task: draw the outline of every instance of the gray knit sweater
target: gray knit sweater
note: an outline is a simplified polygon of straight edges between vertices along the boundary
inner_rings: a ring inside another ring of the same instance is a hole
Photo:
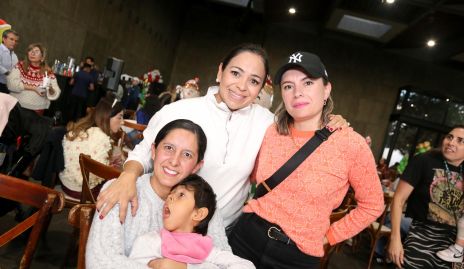
[[[135,261],[128,258],[135,239],[139,236],[154,230],[159,230],[163,227],[162,216],[162,209],[164,201],[155,193],[150,184],[150,178],[151,174],[146,174],[137,179],[137,190],[139,207],[136,216],[132,217],[129,208],[128,210],[124,224],[121,225],[119,218],[119,205],[115,206],[103,220],[98,219],[98,214],[95,214],[88,239],[86,250],[86,268],[90,269],[95,268],[150,268],[146,265]],[[208,235],[213,238],[214,246],[222,250],[230,250],[222,221],[222,218],[217,210],[208,227]],[[190,265],[189,263],[188,268],[200,268],[201,265]],[[103,188],[105,188],[110,184],[110,180]]]

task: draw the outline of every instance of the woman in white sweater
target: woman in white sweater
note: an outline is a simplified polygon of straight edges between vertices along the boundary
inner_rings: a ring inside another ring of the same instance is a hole
[[[88,240],[86,251],[86,268],[90,269],[95,268],[151,268],[145,263],[140,263],[128,257],[132,249],[136,238],[151,231],[160,230],[163,226],[163,209],[164,201],[168,196],[172,187],[191,174],[197,172],[202,166],[207,142],[206,137],[201,127],[189,120],[181,119],[166,124],[158,133],[151,146],[151,158],[153,162],[153,173],[140,176],[137,181],[137,188],[139,208],[136,215],[127,214],[123,223],[119,219],[119,205],[114,206],[105,218],[100,218],[99,214],[95,214]],[[221,217],[216,210],[208,226],[207,233],[213,240],[214,247],[220,250],[230,251]],[[157,260],[158,265],[162,268],[211,268],[204,264],[195,265],[178,262],[166,258]],[[103,187],[108,187],[110,182]]]
[[[45,109],[49,108],[51,100],[57,100],[61,92],[53,72],[46,62],[46,49],[39,43],[28,45],[27,56],[24,61],[19,62],[12,70],[7,79],[7,84],[11,95],[18,99],[19,102],[22,107],[28,109],[33,110],[42,115]]]
[[[68,132],[63,139],[63,145],[65,168],[59,175],[62,185],[63,191],[68,195],[79,200],[81,194],[82,184],[82,176],[79,164],[79,155],[82,153],[89,155],[96,161],[121,169],[124,158],[121,149],[123,145],[123,133],[120,129],[123,122],[123,106],[112,95],[101,99],[94,110],[90,111],[87,116],[74,123],[70,122],[67,127]],[[96,197],[102,185],[102,179],[90,174],[90,186]]]

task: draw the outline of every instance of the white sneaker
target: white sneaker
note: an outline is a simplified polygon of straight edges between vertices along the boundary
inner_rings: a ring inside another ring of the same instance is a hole
[[[450,262],[462,262],[463,260],[463,252],[458,250],[454,245],[450,245],[448,248],[437,252],[437,256],[443,260]]]

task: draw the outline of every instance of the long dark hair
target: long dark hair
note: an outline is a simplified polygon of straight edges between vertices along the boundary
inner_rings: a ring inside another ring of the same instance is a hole
[[[210,221],[216,209],[216,196],[211,186],[201,177],[195,174],[191,174],[183,180],[174,186],[171,190],[173,190],[179,186],[185,186],[186,189],[194,192],[195,208],[198,209],[204,207],[208,209],[208,214],[198,225],[194,227],[194,232],[204,235],[208,234],[207,233],[209,221]]]
[[[224,71],[227,66],[232,59],[243,52],[249,52],[257,55],[260,56],[263,62],[265,70],[265,75],[263,79],[261,87],[263,87],[266,81],[266,79],[269,73],[269,61],[267,53],[264,48],[256,44],[249,43],[245,43],[237,46],[230,50],[228,54],[223,58],[222,63],[222,71]]]
[[[163,127],[161,129],[158,133],[155,139],[154,143],[156,148],[163,139],[172,131],[176,129],[181,129],[186,130],[196,135],[197,140],[198,152],[198,156],[197,163],[203,160],[207,145],[207,139],[205,134],[201,127],[195,123],[189,120],[183,119],[179,119],[170,122]]]

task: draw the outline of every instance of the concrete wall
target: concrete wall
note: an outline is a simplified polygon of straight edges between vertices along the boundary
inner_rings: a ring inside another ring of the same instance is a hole
[[[222,58],[230,48],[242,42],[251,42],[262,44],[269,52],[271,64],[271,73],[275,72],[278,66],[287,55],[297,50],[306,50],[319,54],[325,63],[333,86],[333,96],[335,103],[335,112],[347,118],[358,133],[372,136],[374,153],[378,156],[388,122],[399,88],[406,85],[411,85],[419,89],[440,93],[447,93],[464,98],[464,73],[444,67],[413,59],[380,49],[371,43],[343,40],[327,34],[321,36],[313,25],[268,24],[256,15],[244,16],[244,9],[219,6],[204,1],[201,5],[196,2],[177,0],[150,1],[94,0],[73,1],[69,0],[1,0],[0,5],[1,17],[9,22],[21,35],[21,42],[17,51],[22,56],[28,43],[40,41],[49,48],[49,59],[66,59],[68,55],[79,58],[89,55],[95,56],[99,65],[104,64],[108,55],[125,59],[125,72],[138,75],[155,67],[160,69],[167,84],[174,86],[196,76],[200,77],[200,86],[204,93],[208,86],[214,84],[218,66]],[[276,93],[275,104],[279,103],[280,95]]]
[[[307,27],[303,25],[292,27],[288,24],[265,24],[257,20],[250,24],[247,31],[238,31],[243,10],[228,11],[216,10],[205,10],[201,7],[194,7],[186,18],[172,75],[172,84],[180,83],[196,75],[200,77],[200,86],[204,92],[210,84],[214,84],[218,65],[229,48],[242,42],[255,42],[263,45],[269,53],[272,75],[284,59],[294,51],[305,50],[318,54],[325,63],[332,84],[335,109],[334,113],[343,115],[349,121],[356,131],[365,136],[370,135],[373,140],[373,149],[375,156],[379,156],[391,112],[393,108],[399,88],[406,85],[412,85],[418,89],[445,94],[450,94],[464,98],[462,87],[464,83],[464,73],[451,69],[401,56],[397,54],[379,49],[374,45],[363,42],[356,42],[338,39],[329,35],[323,36],[318,35],[315,27]],[[274,109],[281,99],[277,89],[274,104]]]
[[[0,17],[12,25],[14,29],[20,33],[20,43],[16,50],[19,57],[23,58],[28,44],[38,42],[43,43],[48,50],[48,64],[53,64],[54,59],[66,60],[69,55],[78,60],[89,55],[94,56],[98,65],[102,67],[106,64],[107,57],[115,57],[125,60],[124,72],[134,75],[140,75],[156,67],[161,70],[164,77],[169,79],[176,50],[183,16],[183,9],[178,9],[180,0],[165,0],[159,1],[143,0],[135,1],[113,0],[81,0],[77,1],[67,0],[1,0],[0,5]]]

